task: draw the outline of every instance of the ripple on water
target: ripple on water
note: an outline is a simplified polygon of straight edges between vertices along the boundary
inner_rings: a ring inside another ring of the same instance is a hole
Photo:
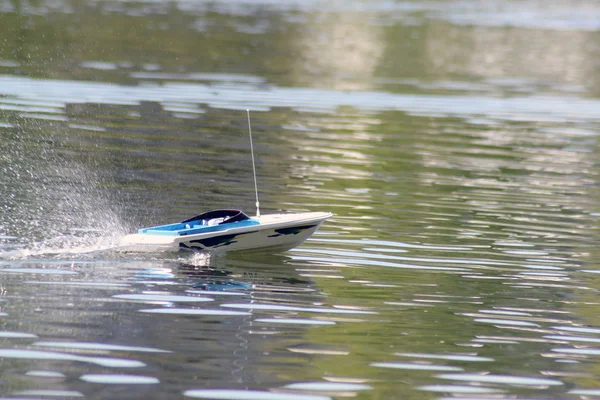
[[[397,306],[410,307],[431,307],[435,305],[433,304],[424,303],[406,302],[395,302],[385,301],[384,304]]]
[[[313,257],[293,256],[294,260],[302,261],[321,262],[330,263],[333,261],[344,264],[360,265],[385,267],[416,270],[460,272],[467,272],[471,270],[467,268],[455,267],[430,266],[388,262],[356,258],[338,257],[333,258],[311,256]]]
[[[377,362],[375,363],[371,363],[370,365],[375,367],[396,369],[411,370],[436,371],[463,371],[464,369],[460,367],[444,365],[434,364],[420,364],[416,363],[396,362]]]
[[[286,393],[251,390],[219,389],[192,389],[184,392],[183,395],[187,397],[210,399],[243,400],[331,400],[332,397],[321,395]]]
[[[544,251],[526,250],[504,250],[503,253],[516,255],[531,256],[539,256],[548,255],[548,253]]]
[[[53,115],[38,113],[19,113],[18,115],[23,118],[37,119],[41,120],[54,121],[66,122],[68,121],[68,117],[59,115]]]
[[[419,390],[431,392],[456,393],[466,394],[493,393],[505,393],[505,391],[500,389],[482,387],[480,386],[472,386],[450,385],[424,385],[416,387]]]
[[[600,338],[585,337],[579,336],[556,335],[555,335],[547,335],[543,338],[561,341],[574,342],[599,343],[600,343]]]
[[[0,268],[0,273],[10,273],[33,274],[37,274],[70,275],[74,275],[78,274],[77,272],[68,270],[58,269],[34,268]]]
[[[529,264],[522,264],[521,266],[524,268],[542,270],[562,271],[566,268],[555,266],[549,265]]]
[[[69,286],[74,286],[90,288],[113,289],[118,290],[126,287],[130,287],[132,285],[121,283],[99,282],[70,281],[69,282],[61,281],[57,282],[51,281],[25,281],[24,283],[28,284],[39,285],[46,285]]]
[[[600,355],[600,348],[553,348],[551,351],[559,353],[569,354],[582,355]]]
[[[492,358],[466,354],[439,354],[417,353],[410,353],[394,353],[395,356],[399,356],[415,358],[430,359],[441,359],[454,361],[477,362],[490,362],[495,360]]]
[[[474,321],[476,322],[487,323],[496,325],[509,326],[520,326],[535,327],[539,327],[540,325],[530,322],[523,321],[519,321],[504,319],[479,318],[475,318]]]
[[[81,68],[86,68],[102,70],[117,70],[118,68],[117,64],[111,62],[95,61],[85,61],[80,63]]]
[[[580,270],[580,272],[591,273],[596,274],[600,274],[600,270],[591,270],[583,269],[585,270]]]
[[[90,125],[68,124],[69,128],[76,129],[91,131],[98,132],[103,132],[107,131],[107,129],[103,127]]]
[[[521,342],[514,340],[503,339],[487,338],[477,338],[472,340],[472,342],[480,343],[497,344],[518,344]]]
[[[447,258],[421,257],[415,257],[401,256],[381,254],[381,252],[362,252],[360,251],[312,249],[306,248],[298,248],[293,251],[299,253],[309,253],[324,254],[343,257],[354,257],[358,259],[388,260],[395,261],[425,262],[429,263],[446,264],[466,264],[475,265],[482,264],[502,266],[506,266],[513,265],[510,263],[487,260],[469,259]]]
[[[114,358],[98,357],[77,356],[77,355],[56,352],[32,350],[10,349],[0,349],[0,358],[20,359],[41,360],[74,361],[85,362],[111,368],[132,368],[145,366],[146,364],[136,360]]]
[[[153,348],[133,346],[115,345],[99,343],[77,342],[66,342],[44,341],[39,341],[32,344],[35,346],[62,348],[67,348],[71,350],[90,350],[113,351],[136,352],[159,353],[170,353],[170,351]]]
[[[600,328],[585,327],[567,326],[553,326],[552,329],[555,329],[561,331],[570,331],[572,332],[583,333],[600,334]]]
[[[488,310],[482,309],[482,310],[477,311],[481,313],[492,314],[502,315],[517,316],[532,316],[532,314],[523,312],[504,310]]]
[[[161,382],[156,377],[136,375],[114,374],[86,374],[79,377],[81,380],[92,383],[115,384],[157,384]]]
[[[197,297],[191,296],[173,295],[151,294],[121,294],[112,296],[113,298],[136,301],[143,302],[210,302],[215,300],[207,297]]]
[[[301,344],[286,348],[288,351],[296,353],[313,354],[323,355],[332,356],[330,355],[339,356],[345,356],[351,354],[348,350],[337,348],[333,348],[330,346],[315,344]]]
[[[492,383],[512,385],[533,386],[554,386],[563,385],[563,382],[554,379],[538,378],[525,377],[519,376],[473,374],[466,373],[462,374],[441,374],[436,376],[439,378],[460,381],[465,381],[483,383]]]
[[[253,321],[259,322],[279,324],[286,324],[295,325],[293,324],[302,325],[333,325],[337,324],[333,321],[329,321],[310,319],[294,318],[296,319],[286,318],[260,318]]]
[[[544,309],[538,309],[522,307],[512,307],[498,306],[497,309],[502,310],[516,311],[530,313],[539,313],[562,314],[571,314],[571,312],[569,311],[564,310]]]
[[[92,98],[94,103],[134,105],[142,101],[171,101],[203,103],[216,107],[239,108],[250,106],[254,109],[266,109],[284,104],[293,109],[298,110],[306,109],[324,112],[333,112],[341,106],[349,106],[363,111],[386,110],[402,111],[413,114],[432,116],[444,115],[471,117],[475,114],[488,116],[498,120],[555,121],[564,121],[564,114],[581,121],[596,121],[598,102],[594,99],[578,97],[565,102],[543,96],[513,96],[502,98],[481,94],[475,97],[469,96],[468,100],[462,95],[427,95],[381,92],[348,91],[341,93],[337,90],[319,90],[311,88],[281,87],[270,85],[264,87],[249,83],[245,88],[244,98],[240,99],[240,89],[234,90],[227,86],[217,86],[213,84],[164,82],[159,86],[148,86],[124,87],[106,83],[95,82],[46,80],[15,76],[0,77],[0,84],[4,95],[19,98],[25,93],[31,92],[31,87],[35,85],[38,98],[51,98],[64,91],[67,84],[71,94],[67,100],[71,103],[80,103],[89,102]],[[149,72],[138,72],[131,75],[139,79],[148,79]],[[175,77],[161,75],[161,79],[172,79]]]
[[[394,249],[379,247],[366,247],[362,250],[369,252],[379,253],[383,252],[392,253],[404,253],[408,252],[408,250],[400,249]]]
[[[578,395],[583,396],[593,396],[595,397],[600,396],[600,389],[574,389],[567,392],[570,394]]]
[[[301,307],[270,304],[258,303],[228,303],[220,305],[223,307],[255,310],[278,311],[285,311],[306,312],[321,313],[344,314],[377,314],[377,312],[371,311],[346,309],[332,308],[323,308]]]
[[[65,376],[63,373],[55,371],[37,370],[32,370],[25,373],[26,376],[44,377],[47,378],[64,378]]]
[[[445,246],[427,245],[413,244],[401,242],[379,240],[367,239],[354,240],[350,239],[333,239],[319,238],[314,241],[324,242],[346,244],[373,245],[378,247],[383,246],[406,248],[434,250],[468,251],[473,250],[473,248],[464,246]]]
[[[325,382],[301,382],[286,385],[285,388],[298,390],[302,390],[323,391],[321,392],[332,391],[338,392],[345,391],[359,391],[370,390],[374,387],[365,384],[351,383]]]
[[[138,310],[140,312],[154,314],[177,315],[202,316],[248,316],[253,314],[249,312],[237,311],[232,311],[216,309],[199,309],[177,308],[173,308],[169,307],[167,308],[145,309]]]
[[[19,338],[30,339],[34,339],[38,338],[38,336],[34,334],[22,332],[4,331],[0,331],[0,338]]]
[[[31,396],[54,397],[85,397],[81,392],[73,391],[61,390],[39,389],[35,390],[30,390],[20,391],[15,393],[16,395]]]

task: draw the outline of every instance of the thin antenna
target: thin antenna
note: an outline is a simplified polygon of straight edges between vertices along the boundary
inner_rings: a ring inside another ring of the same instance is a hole
[[[260,207],[258,194],[257,181],[255,163],[253,144],[252,138],[252,134],[250,118],[250,111],[248,108],[247,110],[248,126],[249,132],[251,152],[252,158],[252,162],[254,181],[256,200],[256,218],[260,217],[260,211],[259,207]]]

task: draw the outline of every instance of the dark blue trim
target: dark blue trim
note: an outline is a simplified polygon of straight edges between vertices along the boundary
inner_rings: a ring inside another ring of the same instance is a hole
[[[237,240],[233,240],[238,236],[250,234],[259,232],[257,231],[253,231],[251,232],[246,232],[239,234],[235,234],[223,235],[202,239],[192,240],[186,243],[195,244],[199,244],[200,246],[189,245],[185,243],[179,243],[180,248],[190,249],[195,250],[210,250],[211,248],[215,248],[227,246],[237,242]]]
[[[309,225],[293,227],[287,228],[275,229],[276,234],[272,235],[269,235],[269,237],[275,237],[287,235],[295,235],[299,233],[304,230],[312,228],[317,226],[317,224],[312,224],[314,225]]]

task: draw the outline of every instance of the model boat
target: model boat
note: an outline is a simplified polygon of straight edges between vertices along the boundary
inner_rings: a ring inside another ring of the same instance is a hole
[[[326,219],[330,218],[333,214],[326,212],[281,213],[260,216],[255,164],[249,113],[248,111],[248,122],[252,155],[252,161],[256,199],[256,217],[250,217],[240,210],[226,209],[211,211],[192,217],[181,222],[139,229],[137,233],[125,236],[121,241],[122,246],[164,246],[196,251],[219,253],[238,251],[280,252],[288,250],[299,245],[312,235]]]
[[[312,235],[327,218],[331,217],[331,213],[321,212],[289,213],[264,215],[255,217],[250,217],[240,210],[214,210],[178,223],[139,229],[138,233],[125,236],[122,240],[122,245],[143,245],[176,247],[182,249],[215,253],[245,250],[250,251],[278,252],[288,250],[299,245]]]

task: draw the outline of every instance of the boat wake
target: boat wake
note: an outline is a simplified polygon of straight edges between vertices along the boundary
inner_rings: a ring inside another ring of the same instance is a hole
[[[0,243],[0,260],[21,260],[35,258],[70,258],[79,257],[84,255],[91,256],[108,252],[116,248],[122,235],[101,236],[89,233],[82,235],[67,235],[59,236],[34,242],[25,245],[17,243],[11,243],[11,240],[4,240],[8,243]]]
[[[185,252],[182,257],[180,248],[171,246],[138,244],[134,245],[123,245],[123,239],[126,234],[120,231],[109,236],[101,236],[99,231],[95,234],[77,235],[65,235],[30,243],[26,245],[17,243],[18,237],[0,236],[0,260],[12,261],[37,259],[44,260],[87,260],[97,258],[110,258],[139,257],[146,258],[150,256],[161,258],[175,254],[180,254],[174,260],[191,264],[205,265],[211,256],[209,253],[199,252]]]

